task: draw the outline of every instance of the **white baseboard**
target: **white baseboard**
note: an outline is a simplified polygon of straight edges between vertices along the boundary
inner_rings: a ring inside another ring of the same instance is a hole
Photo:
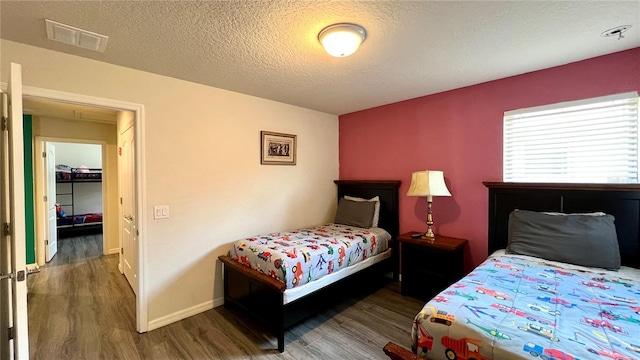
[[[162,317],[151,321],[148,324],[148,331],[154,330],[166,325],[173,323],[214,308],[223,305],[225,299],[221,298],[216,298],[216,299],[199,304],[186,309],[180,310],[171,314]]]
[[[115,254],[119,253],[120,252],[120,248],[113,248],[108,250],[108,255]]]

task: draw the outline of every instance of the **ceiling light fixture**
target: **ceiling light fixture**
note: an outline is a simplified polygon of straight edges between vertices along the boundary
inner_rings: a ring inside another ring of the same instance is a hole
[[[617,36],[619,40],[623,38],[624,38],[623,33],[629,30],[632,26],[633,25],[623,25],[604,31],[600,36],[607,37]]]
[[[321,31],[318,36],[318,40],[329,54],[335,57],[345,57],[351,55],[358,49],[360,45],[366,38],[366,31],[362,26],[349,23],[341,23],[328,26]]]

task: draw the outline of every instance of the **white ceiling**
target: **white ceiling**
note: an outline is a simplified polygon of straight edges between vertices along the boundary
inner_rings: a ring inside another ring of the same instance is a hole
[[[305,1],[283,0],[261,1],[10,1],[0,0],[0,38],[274,100],[334,114],[342,114],[599,56],[640,46],[640,1]],[[347,58],[333,58],[324,52],[317,40],[317,34],[323,27],[338,22],[353,22],[365,27],[369,35],[357,53]],[[99,53],[63,44],[46,39],[45,18],[109,36],[106,52]],[[620,25],[633,25],[622,40],[600,37],[601,32]]]

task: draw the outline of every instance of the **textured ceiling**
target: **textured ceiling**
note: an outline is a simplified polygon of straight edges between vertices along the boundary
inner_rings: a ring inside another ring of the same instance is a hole
[[[620,51],[640,46],[640,1],[377,1],[93,1],[10,1],[0,0],[0,38],[257,96],[334,114],[342,114]],[[317,40],[317,34],[323,27],[338,22],[358,23],[367,29],[368,37],[357,53],[347,58],[333,58],[324,52]],[[47,40],[44,22],[45,18],[109,36],[106,52],[98,53]],[[601,37],[600,32],[619,25],[634,25],[622,40]]]

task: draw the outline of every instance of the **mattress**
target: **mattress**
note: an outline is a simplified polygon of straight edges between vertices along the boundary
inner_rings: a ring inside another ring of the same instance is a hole
[[[88,224],[93,224],[102,222],[102,213],[91,213],[87,214],[74,215],[73,217],[69,216],[59,217],[57,219],[57,226],[75,225]]]
[[[56,174],[56,180],[60,182],[68,182],[72,180],[77,181],[81,181],[92,180],[96,181],[102,179],[102,169],[75,168],[71,168],[65,165],[57,165]]]
[[[471,273],[445,290],[428,302],[415,318],[412,329],[412,346],[415,353],[429,359],[556,359],[561,360],[584,359],[640,359],[640,270],[627,268],[616,271],[588,268],[524,256],[495,253]]]
[[[368,258],[358,263],[340,270],[324,276],[312,282],[296,287],[285,290],[283,297],[283,304],[287,304],[328,285],[338,281],[387,259],[392,256],[392,250],[390,248],[383,252]]]
[[[345,268],[352,266],[386,251],[389,247],[390,234],[383,229],[377,228],[366,229],[338,224],[328,224],[307,228],[252,237],[236,241],[232,245],[229,256],[238,262],[270,276],[275,279],[286,284],[287,289],[299,287]]]

